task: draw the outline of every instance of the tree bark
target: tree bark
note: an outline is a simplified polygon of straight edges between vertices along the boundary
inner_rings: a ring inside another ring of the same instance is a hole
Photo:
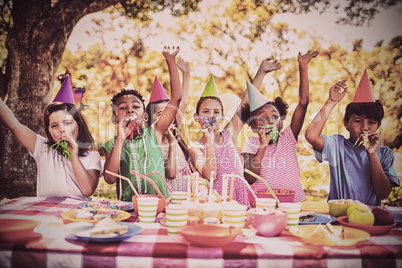
[[[68,39],[74,27],[80,18],[87,14],[101,10],[120,1],[114,0],[99,1],[93,0],[65,0],[59,1],[33,0],[29,1],[21,0],[14,0],[12,9],[13,27],[7,32],[6,46],[8,54],[4,83],[0,86],[7,95],[6,103],[18,120],[38,134],[44,135],[43,122],[43,112],[46,106],[51,102],[52,88],[57,69],[60,63]],[[0,200],[6,197],[11,198],[22,196],[36,196],[36,164],[26,148],[24,148],[4,125],[0,123],[0,183]]]

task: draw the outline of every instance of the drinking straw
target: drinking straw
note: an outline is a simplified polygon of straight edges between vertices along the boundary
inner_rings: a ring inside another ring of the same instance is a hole
[[[230,194],[230,200],[233,200],[234,186],[234,182],[235,178],[233,175],[231,178]]]
[[[270,187],[266,180],[261,177],[253,172],[247,169],[245,169],[245,172],[259,180],[263,181],[267,187],[267,188],[270,192],[271,194],[277,202],[278,204],[279,205],[280,205],[280,201],[279,200],[275,194]],[[254,195],[256,199],[258,198]]]
[[[139,195],[137,191],[133,185],[130,179],[128,178],[115,173],[108,170],[105,170],[105,174],[106,173],[113,176],[117,177],[124,180],[128,182],[133,191],[138,198],[139,196]]]
[[[213,192],[217,198],[220,204],[222,202],[220,197],[218,193],[216,193],[218,192],[214,190]],[[192,176],[188,176],[184,177],[184,178],[190,181],[194,181],[197,179],[195,178],[190,177]],[[209,181],[203,178],[197,178],[200,179],[205,180],[206,183],[208,188],[210,187],[210,185]]]
[[[166,186],[170,193],[172,193],[172,190],[165,180],[160,173],[161,172],[156,171],[152,172],[144,175],[149,177],[150,175],[157,174],[161,179]]]
[[[155,182],[150,178],[147,177],[143,175],[132,170],[130,170],[130,172],[131,174],[136,175],[145,180],[151,183],[154,188],[157,192],[160,198],[164,201],[165,205],[167,205],[167,203],[164,196],[163,196]]]
[[[253,196],[254,196],[254,197],[256,201],[257,197],[250,185],[245,178],[237,175],[232,176],[235,177],[237,177],[239,179],[246,185]]]

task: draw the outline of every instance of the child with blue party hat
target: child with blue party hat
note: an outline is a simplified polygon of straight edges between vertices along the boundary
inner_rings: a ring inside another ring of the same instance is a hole
[[[300,74],[299,94],[298,103],[293,114],[290,125],[283,130],[283,123],[287,114],[288,105],[282,98],[278,97],[272,102],[266,97],[255,87],[248,82],[249,105],[245,105],[242,109],[240,114],[243,121],[249,125],[254,133],[258,133],[258,137],[249,136],[242,150],[245,161],[245,167],[265,179],[270,187],[274,189],[294,190],[295,194],[294,202],[301,202],[307,200],[300,179],[300,169],[297,156],[296,149],[299,134],[303,124],[309,100],[308,62],[319,54],[315,51],[302,55],[298,53],[298,59]],[[266,188],[265,183],[246,173],[245,177],[255,188]],[[261,74],[259,79],[262,80],[263,75]]]
[[[13,133],[21,144],[28,149],[31,156],[35,159],[37,167],[37,197],[66,197],[84,200],[91,200],[91,196],[97,187],[101,168],[100,154],[94,150],[94,141],[87,124],[80,112],[75,106],[70,80],[67,76],[52,103],[47,106],[44,112],[44,129],[46,134],[46,138],[36,133],[27,127],[21,124],[15,117],[10,109],[0,99],[0,118],[4,123]]]
[[[352,102],[347,105],[343,121],[344,125],[350,136],[348,140],[341,134],[329,135],[323,135],[322,131],[329,116],[334,107],[344,98],[348,91],[345,80],[337,82],[329,89],[329,98],[308,127],[305,135],[308,142],[313,146],[315,157],[319,162],[328,161],[330,170],[330,187],[328,200],[337,199],[348,199],[357,200],[365,204],[376,206],[381,205],[381,200],[388,197],[392,188],[399,186],[400,182],[394,168],[394,154],[391,149],[385,146],[380,146],[380,137],[378,131],[384,116],[384,111],[381,101],[375,100],[370,81],[365,69]]]

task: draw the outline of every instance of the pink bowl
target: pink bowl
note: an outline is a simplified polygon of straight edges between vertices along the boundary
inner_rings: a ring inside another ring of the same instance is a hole
[[[276,236],[282,232],[286,227],[287,223],[287,215],[286,211],[281,211],[284,213],[276,214],[271,214],[265,215],[254,213],[250,213],[249,216],[249,221],[252,226],[257,230],[257,234],[267,237],[272,237]]]
[[[254,188],[255,193],[258,198],[275,198],[270,194],[268,194],[265,192],[269,190],[266,188]],[[295,195],[295,191],[291,191],[291,194],[283,195],[277,195],[277,199],[278,198],[280,202],[294,202]],[[249,202],[250,202],[251,207],[255,208],[256,206],[256,201],[254,197],[250,191],[248,191]],[[275,190],[279,191],[279,189],[273,189],[271,190]]]

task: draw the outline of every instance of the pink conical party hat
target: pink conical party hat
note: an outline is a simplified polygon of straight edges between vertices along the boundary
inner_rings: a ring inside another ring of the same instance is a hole
[[[352,102],[354,103],[369,102],[375,102],[375,100],[370,81],[366,70],[365,70],[359,84]]]
[[[250,112],[252,112],[256,110],[264,105],[268,102],[269,102],[268,98],[264,95],[253,85],[247,80],[246,82],[247,84],[247,88],[249,99]]]
[[[75,105],[71,84],[69,75],[67,75],[62,85],[54,99],[52,103],[57,102],[69,103]]]
[[[154,102],[162,100],[169,100],[169,98],[166,93],[157,76],[155,76],[154,82],[153,86],[151,90],[151,94],[149,102]]]

